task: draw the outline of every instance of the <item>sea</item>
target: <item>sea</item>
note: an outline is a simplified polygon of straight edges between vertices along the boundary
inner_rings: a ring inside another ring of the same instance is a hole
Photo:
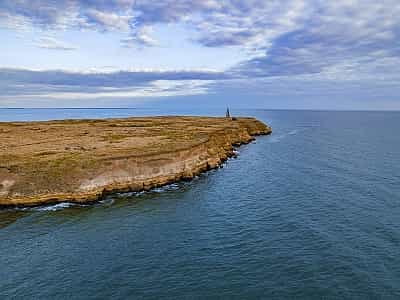
[[[238,148],[238,157],[227,161],[222,168],[205,173],[188,182],[174,184],[143,193],[115,194],[98,203],[90,205],[59,204],[22,209],[0,209],[0,299],[400,299],[400,112],[269,110],[230,110],[234,116],[254,116],[271,126],[274,132],[269,136],[258,137],[255,142]],[[0,121],[16,121],[76,118],[95,118],[160,115],[224,115],[225,109],[203,109],[161,110],[155,109],[0,109]]]

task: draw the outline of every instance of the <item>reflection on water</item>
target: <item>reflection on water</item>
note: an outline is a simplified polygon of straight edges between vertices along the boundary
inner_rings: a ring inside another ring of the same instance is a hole
[[[22,217],[27,214],[26,213],[13,210],[0,210],[0,229],[5,227],[15,222],[18,218]]]

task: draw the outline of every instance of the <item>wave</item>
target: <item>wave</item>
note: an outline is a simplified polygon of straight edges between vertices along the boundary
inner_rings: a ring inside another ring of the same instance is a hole
[[[132,192],[115,193],[106,197],[106,198],[100,200],[93,204],[85,204],[68,202],[64,202],[39,206],[29,207],[24,207],[14,208],[11,210],[24,211],[50,212],[51,212],[73,207],[84,207],[92,205],[98,204],[106,206],[110,206],[114,204],[116,200],[123,198],[136,197],[140,197],[144,195],[147,195],[179,190],[186,183],[173,183],[164,186],[152,189],[148,191]],[[193,179],[195,180],[199,178],[199,176],[195,176]]]
[[[21,208],[21,210],[41,211],[56,211],[60,210],[74,206],[77,206],[78,204],[67,202],[64,202],[60,203],[50,205],[28,208]]]
[[[169,191],[174,191],[180,189],[181,187],[180,185],[176,183],[172,183],[161,187],[154,188],[148,191],[137,192],[133,194],[135,195],[139,195],[157,193],[161,193]]]
[[[289,131],[279,135],[272,135],[269,140],[270,143],[275,143],[280,142],[280,141],[288,136],[290,136],[298,134],[300,132],[306,130],[304,129],[295,129],[290,131]]]

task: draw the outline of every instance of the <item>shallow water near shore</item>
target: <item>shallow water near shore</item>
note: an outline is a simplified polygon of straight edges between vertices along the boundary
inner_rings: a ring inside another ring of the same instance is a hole
[[[289,299],[398,299],[400,295],[400,137],[400,112],[347,112],[242,110],[233,113],[239,115],[254,116],[272,126],[272,136],[258,137],[256,141],[238,148],[238,158],[228,160],[224,167],[204,174],[189,182],[182,182],[144,193],[116,194],[92,205],[59,204],[26,209],[0,210],[0,298],[81,299],[115,298],[152,299],[255,299],[266,298]],[[167,111],[124,109],[120,110],[0,110],[0,121],[116,117],[169,114],[218,115],[218,111]]]

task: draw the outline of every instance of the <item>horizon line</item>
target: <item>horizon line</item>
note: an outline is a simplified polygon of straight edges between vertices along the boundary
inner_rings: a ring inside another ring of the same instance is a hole
[[[258,110],[281,111],[322,111],[345,112],[400,112],[400,109],[393,109],[395,110],[387,109],[332,109],[326,108],[322,109],[316,108],[240,108],[230,107],[230,109],[239,110]],[[98,109],[103,110],[114,109],[121,110],[130,109],[134,109],[153,110],[159,108],[145,107],[0,107],[0,109],[9,110],[23,110],[27,109],[38,110],[42,109],[51,110],[75,110],[84,109],[93,110]],[[179,108],[175,110],[186,110],[187,108]]]

